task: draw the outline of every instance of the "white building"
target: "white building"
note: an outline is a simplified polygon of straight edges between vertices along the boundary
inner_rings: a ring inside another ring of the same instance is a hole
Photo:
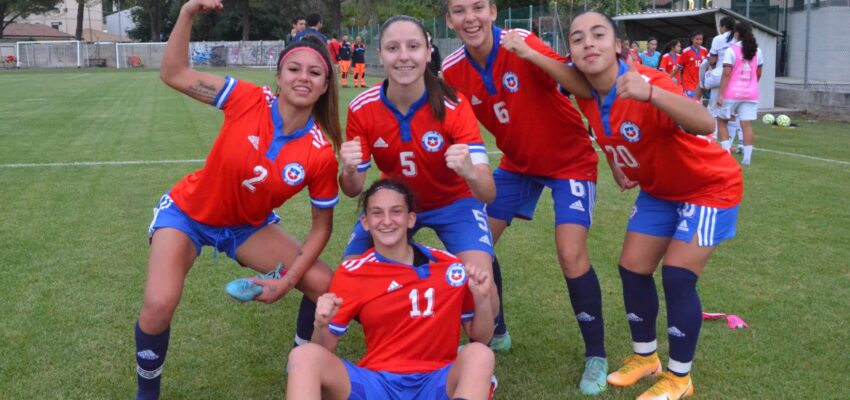
[[[133,22],[131,13],[135,9],[139,7],[137,6],[131,8],[112,13],[105,17],[106,22],[106,26],[105,30],[110,34],[126,37],[129,35],[126,33],[135,27],[135,23]]]
[[[55,11],[43,14],[35,15],[31,15],[21,20],[15,21],[22,23],[35,23],[45,25],[66,33],[73,35],[76,33],[78,4],[75,0],[65,0],[59,3]],[[92,2],[92,4],[86,6],[84,10],[83,29],[89,29],[93,31],[103,31],[104,27],[104,20],[101,2]]]

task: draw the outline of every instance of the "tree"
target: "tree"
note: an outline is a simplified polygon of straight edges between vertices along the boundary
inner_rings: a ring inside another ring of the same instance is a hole
[[[60,0],[0,0],[0,39],[3,39],[3,32],[11,23],[20,18],[24,18],[32,14],[40,14],[55,10]]]

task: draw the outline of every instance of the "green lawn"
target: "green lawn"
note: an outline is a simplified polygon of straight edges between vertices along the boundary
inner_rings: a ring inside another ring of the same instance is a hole
[[[223,115],[162,85],[156,71],[108,71],[85,69],[54,71],[0,72],[0,270],[3,276],[0,315],[0,399],[130,399],[136,391],[133,326],[141,303],[148,249],[146,231],[158,198],[183,176],[197,168],[211,146]],[[722,321],[705,322],[693,373],[698,399],[850,398],[850,334],[847,329],[850,299],[850,124],[799,121],[797,130],[757,125],[757,147],[841,161],[837,163],[757,150],[751,167],[745,169],[745,194],[736,238],[720,247],[699,283],[704,310],[739,314],[750,323],[750,329],[730,331]],[[249,274],[223,255],[214,260],[207,248],[189,275],[183,300],[172,326],[172,339],[164,374],[164,398],[281,399],[285,389],[284,361],[293,339],[297,294],[272,305],[231,303],[223,289],[228,281]],[[507,318],[514,341],[512,352],[497,356],[498,399],[575,399],[584,350],[554,253],[552,201],[544,194],[534,221],[514,223],[496,248],[504,271]],[[617,262],[626,224],[636,192],[619,193],[603,160],[600,166],[598,201],[589,242],[590,254],[602,285],[609,357],[614,368],[631,350],[623,307]],[[334,234],[322,257],[331,264],[338,260],[356,214],[355,201],[344,198],[336,209]],[[279,210],[285,228],[302,238],[309,227],[309,204],[303,193]],[[357,359],[364,349],[361,333],[355,328],[341,343],[340,356]],[[13,168],[12,164],[130,161],[191,160],[171,163],[35,166]],[[229,74],[261,84],[274,82],[268,70],[230,70]],[[628,389],[611,388],[600,399],[632,399],[649,385],[644,383]],[[664,306],[658,321],[662,357],[666,358]],[[341,100],[342,109],[360,90],[344,89]],[[418,239],[437,246],[434,235],[427,232]]]

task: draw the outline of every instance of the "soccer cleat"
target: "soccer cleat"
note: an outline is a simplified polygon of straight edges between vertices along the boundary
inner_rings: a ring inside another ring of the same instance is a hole
[[[585,369],[580,382],[579,387],[582,394],[587,395],[597,395],[602,393],[607,387],[607,383],[606,378],[608,374],[608,363],[606,358],[598,357],[587,357],[585,363]]]
[[[637,398],[637,400],[678,400],[693,395],[694,389],[693,383],[689,374],[683,377],[679,377],[669,371],[662,374],[660,379],[651,387]]]
[[[510,335],[507,331],[502,335],[494,335],[490,342],[489,346],[491,350],[497,353],[506,353],[511,349],[512,345],[512,340]]]
[[[226,292],[234,299],[241,302],[247,302],[252,300],[256,297],[261,294],[263,290],[262,286],[255,284],[249,280],[244,278],[242,278],[230,282],[226,286]],[[280,279],[280,277],[286,274],[286,270],[282,268],[282,263],[279,263],[275,269],[265,274],[257,275],[256,279]]]
[[[624,361],[624,365],[618,370],[608,375],[607,380],[608,383],[615,386],[631,386],[644,377],[655,376],[662,371],[661,362],[656,352],[648,356],[644,356],[637,354],[633,354],[627,357]]]

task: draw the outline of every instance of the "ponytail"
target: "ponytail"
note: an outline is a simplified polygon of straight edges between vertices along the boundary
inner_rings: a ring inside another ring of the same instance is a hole
[[[735,34],[737,34],[738,38],[741,42],[742,46],[742,54],[745,60],[750,61],[756,56],[758,47],[757,42],[752,31],[752,26],[749,22],[743,21],[735,25]]]
[[[427,67],[424,74],[425,87],[428,94],[428,101],[433,113],[438,120],[443,121],[445,117],[445,107],[444,100],[448,100],[456,104],[459,100],[456,94],[455,89],[448,85],[444,81],[433,74]]]

